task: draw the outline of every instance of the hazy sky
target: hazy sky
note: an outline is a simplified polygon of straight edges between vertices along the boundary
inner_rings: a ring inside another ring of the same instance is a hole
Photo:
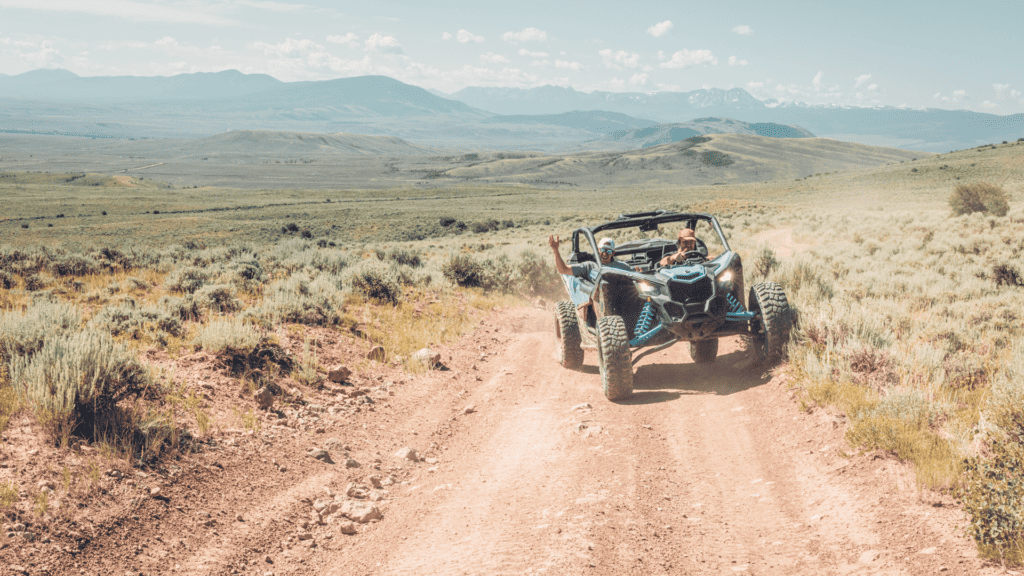
[[[358,2],[231,0],[0,0],[0,73],[11,75],[39,68],[64,68],[83,76],[116,75],[161,75],[230,69],[269,74],[283,81],[313,80],[373,74],[387,75],[418,86],[452,92],[469,85],[529,87],[552,83],[577,89],[646,92],[741,87],[760,98],[826,103],[967,109],[1003,114],[1024,112],[1024,49],[1021,44],[1024,1],[953,2],[859,1],[852,2],[722,1],[510,1]]]

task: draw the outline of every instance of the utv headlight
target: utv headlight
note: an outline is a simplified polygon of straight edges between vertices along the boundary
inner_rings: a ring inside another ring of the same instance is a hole
[[[659,285],[653,283],[642,281],[637,281],[636,285],[641,296],[648,297],[657,295],[661,293],[661,289]]]
[[[731,291],[733,287],[733,274],[732,270],[727,270],[717,277],[717,281],[720,286],[726,291]]]

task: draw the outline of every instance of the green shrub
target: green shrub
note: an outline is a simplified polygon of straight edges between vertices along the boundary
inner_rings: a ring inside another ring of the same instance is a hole
[[[95,260],[76,254],[68,254],[53,262],[50,267],[51,272],[56,276],[60,277],[71,276],[82,276],[96,273],[101,269]]]
[[[31,356],[16,356],[10,364],[11,379],[16,389],[33,411],[37,419],[54,441],[65,441],[70,434],[94,437],[109,432],[119,421],[115,409],[117,403],[127,398],[141,395],[152,383],[149,369],[127,348],[115,342],[108,333],[93,329],[48,338],[39,352]]]
[[[977,543],[980,557],[1004,561],[1012,565],[1024,563],[1024,485],[1024,446],[1014,441],[993,441],[988,449],[992,457],[974,456],[964,460],[962,479],[957,494],[969,519],[967,531]]]
[[[993,265],[992,274],[992,278],[997,286],[1024,286],[1024,279],[1016,268],[1011,265],[1004,263]]]
[[[393,248],[388,254],[389,259],[401,265],[405,265],[415,268],[422,266],[423,264],[420,254],[411,250],[400,248]]]
[[[368,268],[357,272],[351,277],[352,287],[355,292],[368,298],[395,305],[401,301],[402,297],[401,281],[392,270],[377,268]]]
[[[174,270],[168,277],[166,283],[166,288],[169,290],[189,294],[193,294],[210,281],[212,275],[208,270],[199,267],[191,266]]]
[[[13,275],[5,271],[0,270],[0,288],[7,289],[13,288],[15,284],[15,280]]]
[[[104,329],[114,336],[127,336],[133,339],[143,339],[149,336],[160,342],[166,342],[166,335],[177,337],[183,335],[183,326],[180,318],[165,311],[155,307],[137,308],[133,303],[107,306],[94,316],[90,322],[91,326]]]
[[[204,308],[213,312],[222,313],[232,313],[241,310],[243,303],[235,297],[234,291],[230,285],[222,284],[202,286],[195,294],[195,301]]]
[[[988,183],[982,182],[970,184],[961,184],[956,186],[948,201],[953,215],[962,215],[977,212],[988,212],[998,216],[1005,216],[1009,209],[1008,194],[1002,187]]]
[[[60,301],[44,300],[35,302],[23,312],[0,312],[0,363],[4,363],[16,356],[30,356],[40,350],[47,339],[64,332],[78,328],[82,322],[81,313],[76,306]]]
[[[162,308],[170,315],[182,321],[196,321],[200,319],[202,315],[202,308],[200,304],[193,295],[187,295],[183,297],[167,296],[162,297],[158,306]]]
[[[780,263],[774,250],[766,246],[762,246],[757,251],[754,258],[753,273],[755,278],[767,279],[772,272],[777,269]]]
[[[196,342],[202,349],[215,354],[227,351],[240,352],[252,351],[260,341],[260,334],[254,326],[236,318],[213,319],[203,327],[197,337]]]
[[[485,282],[483,265],[468,255],[456,255],[442,265],[442,272],[446,279],[461,287],[479,287],[483,286]]]

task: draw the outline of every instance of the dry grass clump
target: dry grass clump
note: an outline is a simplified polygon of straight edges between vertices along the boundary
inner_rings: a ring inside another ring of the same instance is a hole
[[[225,317],[211,320],[200,329],[195,341],[196,345],[206,351],[216,354],[228,351],[245,352],[253,350],[261,340],[261,334],[254,326],[238,318]]]
[[[953,215],[961,215],[979,212],[986,212],[1001,217],[1006,215],[1009,209],[1008,193],[1000,186],[985,182],[968,184],[958,184],[948,200]]]
[[[107,433],[119,434],[132,420],[120,411],[117,404],[130,397],[138,397],[152,385],[149,369],[137,359],[132,351],[114,341],[108,333],[88,328],[82,331],[50,336],[36,353],[16,356],[10,361],[10,375],[15,391],[30,408],[36,419],[55,442],[66,445],[71,434],[97,439]]]

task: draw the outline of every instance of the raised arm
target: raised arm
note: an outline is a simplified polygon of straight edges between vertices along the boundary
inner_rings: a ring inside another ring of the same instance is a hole
[[[559,251],[560,240],[558,235],[550,235],[548,242],[554,253],[555,267],[557,272],[564,275],[571,275],[573,274],[571,269],[564,261]]]

